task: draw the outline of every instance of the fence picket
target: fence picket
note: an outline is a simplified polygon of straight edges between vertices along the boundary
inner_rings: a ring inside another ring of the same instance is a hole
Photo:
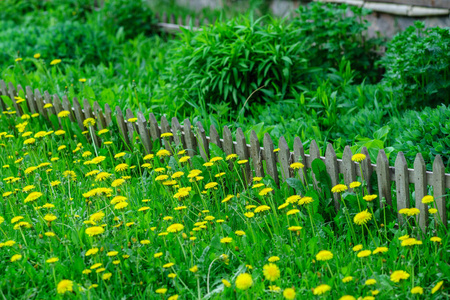
[[[109,105],[107,104],[105,104],[105,108],[104,113],[105,111],[105,117],[106,125],[107,127],[111,126],[113,122],[112,119],[112,111]]]
[[[121,134],[126,145],[130,145],[130,142],[128,136],[127,127],[125,123],[123,113],[118,105],[115,109],[116,114],[116,118],[118,125],[120,133]]]
[[[33,114],[37,112],[37,110],[34,95],[32,90],[30,86],[26,86],[26,98],[28,107],[31,114]]]
[[[366,159],[361,162],[360,161],[362,169],[361,167],[363,173],[363,177],[367,184],[367,190],[368,194],[372,194],[372,190],[371,180],[373,172],[373,168],[371,163],[371,159],[367,148],[363,147],[361,151],[361,153],[365,155]]]
[[[231,154],[235,153],[233,141],[232,134],[228,126],[224,126],[223,133],[223,148],[226,155],[227,156]],[[230,168],[232,167],[232,163],[230,161]]]
[[[407,163],[405,158],[403,152],[399,152],[396,159],[395,164],[395,175],[397,202],[397,211],[403,208],[410,208],[409,181]],[[405,221],[402,215],[398,213],[399,222],[402,223]]]
[[[238,128],[236,132],[236,154],[239,156],[239,160],[247,160],[246,164],[241,165],[245,174],[246,182],[247,186],[250,181],[252,174],[250,168],[249,153],[246,140],[244,133],[241,128]]]
[[[278,153],[279,162],[281,166],[282,179],[284,183],[285,182],[287,178],[293,177],[291,176],[290,167],[291,162],[290,159],[290,150],[284,136],[281,136],[279,140],[279,144],[278,145],[280,149]]]
[[[169,124],[165,116],[163,115],[161,118],[161,133],[171,133],[171,129]],[[169,151],[170,152],[172,152],[171,147],[171,143],[173,142],[173,138],[171,137],[167,137],[162,140],[164,140],[163,142],[165,146],[165,149]]]
[[[347,145],[344,149],[342,160],[343,166],[344,183],[348,186],[353,182],[356,181],[356,167],[353,161],[351,160],[352,154],[350,147]],[[354,190],[349,188],[349,192],[353,191]]]
[[[434,198],[436,206],[438,210],[439,217],[435,217],[436,220],[440,219],[443,223],[446,228],[447,226],[446,197],[445,168],[442,159],[440,155],[436,155],[435,159],[433,163],[433,184]]]
[[[83,102],[83,106],[85,119],[92,118],[95,120],[93,112],[90,104],[88,100],[84,98]],[[96,125],[94,125],[92,129],[94,131],[92,135],[93,141],[97,147],[100,147],[100,142],[99,138],[95,133],[96,130],[94,129],[98,128],[98,122],[96,119]],[[85,128],[85,130],[91,130],[90,128]],[[88,135],[91,136],[91,134]]]
[[[189,156],[192,157],[195,155],[196,145],[196,140],[194,135],[192,131],[191,123],[190,123],[189,119],[186,119],[182,122],[184,123],[183,127],[184,127],[185,138],[187,151]]]
[[[277,168],[273,142],[269,134],[265,133],[263,142],[266,164],[266,168],[267,174],[273,178],[277,186],[279,186],[279,179],[278,172]]]
[[[58,115],[61,111],[65,110],[62,107],[62,103],[58,95],[56,94],[55,93],[52,97],[53,99],[52,103],[55,110],[55,114]]]
[[[378,185],[379,199],[380,203],[380,207],[384,207],[383,198],[384,198],[389,206],[392,206],[391,182],[389,163],[386,155],[384,150],[382,148],[378,153],[377,160],[376,169]]]
[[[135,130],[133,122],[130,122],[129,120],[134,118],[134,115],[131,109],[126,109],[125,113],[125,117],[124,119],[127,129],[128,137],[130,141],[133,141],[134,133]]]
[[[255,172],[256,176],[259,177],[264,177],[264,170],[262,162],[262,153],[259,140],[258,139],[256,132],[252,130],[250,138],[250,144],[251,146],[250,151],[250,155],[252,159]]]
[[[177,147],[182,147],[182,149],[185,149],[186,147],[184,135],[182,128],[177,118],[173,116],[172,121],[172,131],[174,140]]]
[[[149,114],[150,130],[150,134],[153,141],[156,141],[160,139],[161,133],[159,126],[153,113],[151,113]]]
[[[35,95],[36,105],[38,109],[40,115],[47,119],[48,119],[46,110],[43,109],[44,104],[42,96],[39,90],[37,89],[35,89]]]
[[[47,113],[49,116],[50,118],[50,115],[56,115],[56,112],[52,102],[51,96],[48,91],[45,91],[44,94],[45,103],[47,104],[51,104],[51,107],[47,108]]]
[[[83,123],[84,119],[84,115],[82,111],[81,106],[77,98],[75,96],[73,99],[73,105],[75,116],[76,119],[79,127],[82,131],[84,131],[84,127]]]
[[[306,160],[303,144],[300,139],[299,137],[295,137],[294,140],[294,162],[299,162],[303,164],[305,169],[299,169],[298,171],[300,178],[303,183],[305,182],[304,178],[307,165]]]
[[[198,132],[197,137],[200,154],[205,161],[209,161],[209,146],[208,141],[206,137],[206,133],[201,123],[199,122],[197,122]]]
[[[220,148],[222,149],[222,143],[221,143],[219,135],[216,128],[211,123],[210,130],[210,142],[216,145]]]
[[[17,92],[14,86],[10,81],[8,85],[8,90],[9,96],[12,102],[16,112],[16,115],[20,117],[23,113],[21,106],[16,103],[16,101],[15,97],[17,96]]]
[[[325,161],[327,172],[329,175],[331,179],[332,186],[338,185],[339,181],[339,172],[338,168],[337,157],[334,149],[330,143],[329,143],[326,150],[325,157]],[[335,211],[339,211],[340,205],[339,200],[340,198],[338,193],[333,193],[333,195]]]
[[[415,207],[419,209],[421,213],[417,217],[417,221],[419,225],[423,232],[425,232],[427,224],[428,216],[428,206],[422,203],[422,198],[426,195],[427,191],[426,173],[426,169],[425,162],[423,158],[421,153],[417,153],[414,163],[414,168],[415,202]]]
[[[152,143],[151,143],[149,131],[146,125],[148,123],[147,122],[143,113],[139,111],[137,114],[137,126],[142,142],[143,143],[147,154],[151,153],[152,151]]]
[[[69,112],[70,112],[69,117],[69,118],[71,122],[75,122],[74,113],[74,112],[71,106],[70,101],[69,101],[67,96],[65,94],[63,97],[62,105],[64,109],[65,110]]]
[[[94,114],[97,118],[98,128],[100,130],[105,129],[107,126],[106,122],[105,117],[101,108],[98,102],[96,100],[93,105],[93,110]]]

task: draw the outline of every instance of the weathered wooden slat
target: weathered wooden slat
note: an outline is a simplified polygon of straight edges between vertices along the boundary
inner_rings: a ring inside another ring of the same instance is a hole
[[[180,123],[176,117],[173,117],[172,120],[172,131],[174,140],[177,147],[181,147],[184,149],[186,149],[186,145],[184,136],[182,128],[180,124]]]
[[[83,132],[85,129],[83,123],[83,122],[85,119],[84,114],[82,110],[81,105],[76,97],[74,97],[73,100],[73,105],[75,116],[79,127]]]
[[[63,105],[64,110],[70,112],[69,117],[69,118],[71,122],[75,122],[74,111],[71,106],[70,102],[67,96],[65,94],[63,97],[62,103],[62,107]]]
[[[426,165],[421,153],[418,153],[415,159],[414,164],[415,198],[415,207],[419,209],[421,213],[417,217],[418,224],[424,233],[427,225],[428,215],[428,206],[422,203],[422,198],[427,194],[426,173]]]
[[[105,117],[101,108],[101,107],[97,101],[96,100],[93,104],[93,112],[97,119],[98,126],[98,130],[101,130],[106,128],[107,126],[106,122]]]
[[[382,202],[383,198],[386,200],[387,205],[392,206],[391,182],[391,176],[389,168],[389,162],[386,155],[384,150],[382,148],[378,153],[377,159],[376,174],[377,172],[378,189],[379,195],[380,207],[384,207]]]
[[[117,123],[121,134],[126,144],[129,145],[130,143],[130,141],[128,137],[127,127],[125,123],[123,112],[121,110],[119,106],[116,106],[115,110]]]
[[[113,124],[112,117],[112,111],[109,105],[107,104],[105,104],[105,108],[104,112],[106,124],[107,127],[109,127]]]
[[[445,171],[445,167],[442,160],[441,156],[437,155],[433,163],[433,186],[434,196],[436,207],[438,211],[439,216],[445,227],[447,227],[447,220],[446,203],[447,195],[446,197]]]
[[[290,167],[291,162],[290,159],[290,151],[287,143],[284,137],[285,136],[281,136],[279,140],[279,144],[278,145],[280,149],[278,153],[279,162],[281,166],[282,179],[284,183],[285,182],[287,178],[293,177],[291,176]]]
[[[220,148],[222,149],[222,143],[221,143],[219,135],[216,128],[211,123],[210,130],[210,142],[216,145]]]
[[[25,92],[23,88],[20,84],[17,84],[17,95],[19,96],[21,94],[25,95],[26,98]],[[18,105],[21,107],[22,111],[22,115],[26,112],[23,109],[22,105]],[[25,102],[26,104],[26,101]]]
[[[52,98],[48,91],[46,91],[45,90],[44,95],[45,104],[51,104],[51,107],[50,107],[46,109],[49,116],[52,115],[56,115],[56,111],[54,107],[53,108]]]
[[[137,115],[138,120],[137,121],[137,125],[142,142],[144,145],[147,154],[151,153],[152,151],[152,144],[150,139],[150,135],[149,131],[147,127],[147,123],[145,117],[143,113],[139,111]]]
[[[26,86],[26,97],[27,105],[31,114],[33,114],[37,112],[37,109],[33,92],[31,87],[30,86]]]
[[[330,143],[329,143],[326,150],[325,157],[325,163],[327,171],[331,179],[332,186],[338,185],[339,181],[339,173],[337,161],[337,157],[334,149]],[[339,200],[340,198],[338,193],[333,193],[333,195],[335,211],[339,211],[340,205]]]
[[[150,130],[150,134],[153,141],[160,139],[161,133],[159,126],[153,113],[150,113],[149,116]]]
[[[277,167],[275,157],[273,141],[268,133],[265,133],[263,142],[265,155],[266,165],[266,170],[267,174],[273,178],[277,186],[278,185],[279,187],[279,179]]]
[[[55,112],[56,116],[57,115],[62,111],[63,111],[61,100],[59,98],[57,94],[54,94],[52,98],[53,98],[52,104],[54,108]],[[59,125],[61,126],[61,120],[62,119],[58,118]]]
[[[438,8],[446,8],[450,9],[450,1],[446,0],[372,0],[369,2],[376,2],[389,3],[405,5],[409,5],[420,6]]]
[[[403,152],[399,152],[396,159],[395,164],[395,175],[397,202],[397,211],[403,208],[410,208],[409,180],[407,169],[407,163],[405,158]],[[399,221],[400,223],[404,222],[404,217],[400,214],[398,214]]]
[[[181,15],[178,15],[177,20],[177,24],[180,25],[185,25],[183,23],[183,19]]]
[[[299,137],[295,137],[294,140],[294,162],[301,162],[304,166],[306,169],[306,158],[303,145]],[[303,169],[299,169],[298,172],[299,175],[301,180],[303,183],[305,182],[304,177],[304,173]]]
[[[125,116],[126,122],[125,122],[127,129],[128,137],[131,142],[133,139],[133,135],[135,130],[133,122],[129,121],[129,120],[134,118],[134,115],[131,109],[126,109]]]
[[[39,114],[45,118],[48,119],[47,111],[43,108],[44,104],[43,99],[39,90],[40,89],[35,89],[34,93],[36,102],[36,105],[38,109]]]
[[[167,14],[167,12],[163,12],[161,20],[163,23],[167,23],[168,19]]]
[[[250,146],[251,144],[250,151],[250,155],[252,159],[255,172],[256,176],[259,177],[264,177],[264,170],[262,162],[262,151],[260,145],[256,132],[252,130],[250,138]]]
[[[9,98],[8,92],[7,94],[6,83],[2,80],[0,80],[0,95],[8,96]],[[0,108],[2,111],[6,111],[7,106],[6,104],[0,96]]]
[[[191,127],[191,124],[188,118],[183,121],[184,122],[184,126],[183,124],[184,129],[186,145],[186,149],[188,153],[189,156],[192,157],[195,155],[196,151],[196,140]]]
[[[161,134],[164,133],[171,133],[171,128],[165,116],[163,115],[161,118]],[[164,140],[163,142],[166,150],[172,152],[171,147],[172,141],[173,143],[173,138],[171,137],[167,137],[162,140]]]
[[[223,149],[226,155],[227,156],[231,154],[235,153],[233,140],[231,131],[229,130],[228,126],[224,126],[223,133]],[[230,171],[233,167],[233,163],[230,159],[229,165]]]
[[[309,153],[310,151],[310,157],[311,165],[307,163],[308,167],[312,166],[312,162],[316,159],[320,159],[320,151],[317,144],[315,140],[312,140],[310,146]],[[314,173],[312,173],[312,177],[317,188],[318,187],[317,182],[317,180]]]
[[[356,167],[355,163],[351,160],[352,156],[352,154],[351,150],[349,146],[346,146],[344,149],[342,161],[343,163],[343,169],[344,181],[347,186],[349,186],[352,182],[356,181]],[[354,190],[349,188],[349,192],[353,191]]]
[[[371,180],[373,172],[373,168],[371,163],[371,159],[368,151],[366,147],[362,147],[361,153],[365,155],[366,159],[361,162],[361,164],[364,180],[366,181],[368,194],[372,194],[372,189]]]
[[[249,151],[248,151],[246,139],[244,133],[241,128],[238,128],[236,132],[236,153],[239,157],[240,160],[245,160],[249,161],[245,163],[241,165],[245,174],[246,181],[247,185],[250,181],[252,173],[251,174],[250,164],[249,157],[250,159]]]
[[[83,102],[83,106],[84,114],[86,119],[91,118],[93,118],[97,124],[92,127],[93,132],[92,137],[93,135],[93,141],[97,147],[100,147],[100,141],[98,135],[95,134],[95,128],[98,128],[98,121],[96,120],[92,110],[92,108],[88,100],[84,98]],[[88,128],[84,129],[87,130],[91,130]]]
[[[57,115],[62,111],[64,110],[62,106],[62,103],[58,95],[56,94],[55,93],[52,97],[53,99],[52,103],[55,110],[56,115]]]
[[[23,115],[23,111],[20,105],[17,104],[16,101],[15,97],[17,97],[17,92],[14,86],[10,81],[8,84],[8,91],[10,99],[11,99],[16,112],[16,115],[20,117],[21,116]]]
[[[201,123],[199,122],[197,122],[198,132],[197,137],[200,154],[205,161],[209,161],[209,146],[208,141],[206,137],[206,133]]]
[[[170,14],[169,21],[169,23],[175,24],[175,18],[174,14]]]

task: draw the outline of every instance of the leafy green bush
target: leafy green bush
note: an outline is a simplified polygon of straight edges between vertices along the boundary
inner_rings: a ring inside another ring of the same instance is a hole
[[[149,7],[146,0],[131,1],[125,0],[111,0],[106,2],[102,11],[104,14],[104,26],[109,29],[110,33],[115,34],[117,30],[122,27],[125,35],[126,39],[134,38],[140,34],[150,35],[156,32],[156,26],[155,28],[156,20],[153,12]]]
[[[391,87],[397,100],[396,105],[404,109],[428,106],[435,106],[441,103],[449,104],[450,88],[450,78],[449,74],[450,58],[449,54],[450,50],[450,30],[447,28],[424,28],[424,23],[420,22],[416,22],[414,26],[411,26],[404,31],[399,33],[389,42],[386,54],[382,59],[381,63],[386,69],[383,82],[386,86]]]
[[[284,22],[266,18],[255,20],[251,18],[241,17],[224,22],[217,22],[214,26],[204,27],[202,31],[193,32],[188,30],[182,30],[181,38],[173,52],[173,59],[174,63],[169,71],[171,78],[170,82],[176,82],[175,89],[178,93],[174,100],[197,98],[204,99],[208,103],[217,103],[224,101],[234,108],[242,107],[248,98],[257,88],[264,87],[249,102],[261,102],[282,99],[294,89],[299,88],[305,76],[307,69],[304,49],[292,27]]]
[[[298,15],[293,21],[293,26],[299,30],[299,37],[308,49],[308,58],[312,66],[321,66],[325,68],[332,67],[337,68],[342,59],[351,61],[353,69],[359,72],[358,79],[361,80],[367,76],[374,82],[379,72],[373,67],[375,62],[379,57],[375,51],[382,43],[381,39],[369,38],[364,36],[370,23],[362,18],[371,12],[368,10],[354,6],[325,4],[319,2],[315,2],[305,6],[301,6],[297,11]]]
[[[396,154],[402,150],[409,163],[411,168],[417,153],[421,153],[426,163],[429,170],[431,170],[432,163],[436,154],[441,155],[447,169],[450,165],[450,106],[443,105],[436,108],[432,108],[428,107],[421,111],[408,111],[401,119],[393,119],[391,127],[395,129],[394,136],[397,136],[394,146]]]
[[[108,61],[109,55],[113,48],[112,43],[103,31],[96,30],[94,26],[77,22],[66,21],[54,25],[47,28],[38,26],[18,26],[14,25],[10,22],[4,22],[1,24],[4,29],[0,31],[0,62],[5,63],[11,63],[12,59],[18,56],[23,57],[31,57],[36,53],[40,53],[42,57],[49,60],[58,58],[61,59],[80,60],[85,63],[91,63],[95,64]]]

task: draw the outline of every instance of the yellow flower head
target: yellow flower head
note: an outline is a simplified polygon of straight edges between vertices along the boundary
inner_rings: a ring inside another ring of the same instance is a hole
[[[396,283],[397,283],[401,280],[405,280],[409,278],[410,276],[410,274],[402,270],[398,270],[393,272],[390,277],[390,280]]]
[[[250,274],[246,273],[241,273],[243,274],[238,275],[235,282],[236,286],[237,289],[242,290],[246,290],[250,288],[253,284],[252,276]]]
[[[351,159],[351,160],[356,162],[360,162],[366,159],[366,155],[365,155],[361,153],[357,154],[354,154]]]
[[[266,279],[270,281],[276,281],[280,276],[280,270],[276,264],[270,263],[263,266],[263,273]]]
[[[348,189],[346,185],[342,184],[339,184],[335,186],[331,189],[332,194],[333,193],[339,193],[343,192]]]
[[[59,294],[63,294],[67,292],[72,292],[73,290],[73,282],[70,280],[65,280],[67,279],[60,281],[57,286],[57,293]]]
[[[321,261],[325,261],[329,260],[333,258],[333,253],[327,250],[321,250],[316,256],[316,260]]]
[[[366,210],[359,213],[355,215],[354,219],[354,223],[358,225],[362,225],[367,223],[372,218],[372,214],[368,212],[367,208]]]

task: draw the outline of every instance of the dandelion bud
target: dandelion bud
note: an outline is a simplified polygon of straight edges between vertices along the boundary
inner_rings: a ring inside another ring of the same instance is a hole
[[[101,253],[102,252],[104,251],[104,247],[102,246],[100,249]]]
[[[130,247],[131,247],[131,242],[128,242],[127,246]]]
[[[235,246],[235,251],[239,252],[239,247],[237,246]]]
[[[316,273],[318,278],[319,278],[323,275],[319,272]]]
[[[43,237],[43,235],[41,234],[39,234],[39,238],[42,239]]]
[[[189,237],[186,235],[187,234],[183,232],[182,235],[183,239],[187,239]]]
[[[385,263],[387,262],[386,259],[382,259],[382,262]]]
[[[133,237],[132,239],[133,243],[136,243],[137,239]]]

